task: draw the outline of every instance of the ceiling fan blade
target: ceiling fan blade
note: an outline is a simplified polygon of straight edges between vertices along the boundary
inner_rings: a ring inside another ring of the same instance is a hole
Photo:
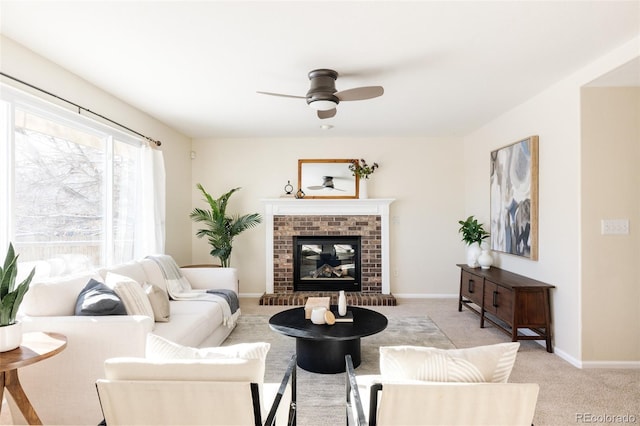
[[[340,91],[334,94],[341,101],[353,101],[370,99],[381,96],[384,92],[383,86],[367,86],[365,87],[361,87]]]
[[[255,93],[261,94],[275,96],[292,98],[305,99],[306,99],[306,96],[302,96],[290,95],[275,93],[259,91],[258,91]]]
[[[324,119],[331,118],[335,116],[337,111],[336,108],[334,108],[332,109],[323,111],[318,109],[317,114],[320,119]]]

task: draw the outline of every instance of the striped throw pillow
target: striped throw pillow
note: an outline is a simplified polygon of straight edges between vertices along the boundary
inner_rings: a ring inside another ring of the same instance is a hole
[[[511,373],[520,344],[519,342],[504,343],[461,349],[441,349],[430,347],[406,346],[396,346],[380,347],[380,371],[383,378],[390,380],[416,380],[438,382],[483,382],[506,383]]]

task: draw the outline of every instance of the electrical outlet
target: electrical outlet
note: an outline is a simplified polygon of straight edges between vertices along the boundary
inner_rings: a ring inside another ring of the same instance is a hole
[[[629,219],[602,219],[601,222],[601,235],[610,235],[614,234],[621,235],[629,234]]]

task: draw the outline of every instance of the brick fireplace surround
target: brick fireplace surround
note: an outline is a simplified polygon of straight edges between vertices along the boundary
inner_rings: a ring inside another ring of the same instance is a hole
[[[283,198],[263,200],[265,207],[267,265],[266,270],[266,291],[260,300],[260,305],[303,305],[309,296],[330,296],[332,305],[337,303],[337,292],[307,292],[293,291],[293,236],[361,236],[361,292],[346,292],[348,305],[391,306],[397,303],[390,291],[389,266],[389,206],[393,199],[297,199]]]

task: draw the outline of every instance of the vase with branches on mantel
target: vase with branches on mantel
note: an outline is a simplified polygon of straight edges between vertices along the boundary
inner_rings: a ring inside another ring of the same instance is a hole
[[[363,159],[357,160],[352,160],[349,169],[352,173],[359,181],[359,188],[358,195],[360,199],[364,199],[368,198],[368,182],[369,176],[373,174],[376,169],[379,168],[379,164],[375,162],[370,165]]]

